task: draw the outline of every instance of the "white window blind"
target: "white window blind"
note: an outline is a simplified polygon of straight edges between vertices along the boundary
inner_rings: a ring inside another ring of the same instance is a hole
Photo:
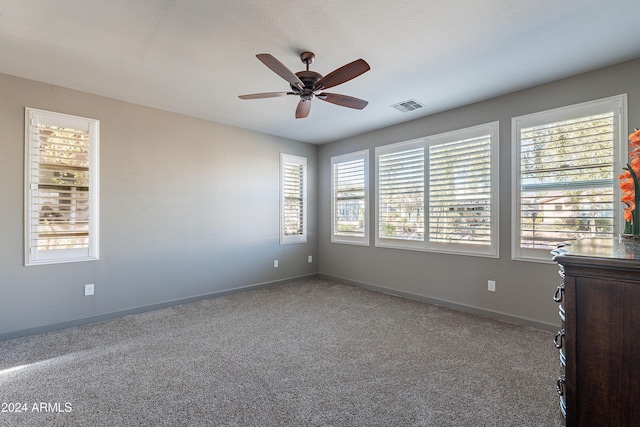
[[[376,148],[377,232],[375,245],[410,249],[494,257],[498,257],[498,158],[497,154],[498,138],[498,121],[481,125],[430,136],[417,140]]]
[[[307,162],[306,158],[285,154],[281,154],[281,243],[297,243],[306,241],[307,203],[306,204],[307,190]]]
[[[26,198],[26,246],[25,261],[27,265],[47,263],[79,261],[97,259],[97,167],[98,121],[27,108],[26,113]]]
[[[517,245],[514,256],[535,257],[538,250],[541,257],[548,258],[548,251],[556,246],[557,242],[594,237],[612,237],[619,223],[620,207],[617,177],[622,166],[618,160],[622,151],[626,152],[619,128],[626,98],[619,97],[580,105],[545,113],[540,117],[535,116],[516,119],[518,163],[518,205],[516,211],[516,231]]]
[[[424,242],[425,182],[425,150],[424,145],[421,141],[377,148],[378,235],[379,240],[388,239]]]
[[[367,174],[368,150],[332,157],[331,161],[332,169],[332,241],[342,243],[368,244],[368,197]]]
[[[430,144],[429,149],[429,241],[436,243],[454,243],[461,242],[478,245],[492,245],[492,188],[491,139],[489,134],[463,140]]]

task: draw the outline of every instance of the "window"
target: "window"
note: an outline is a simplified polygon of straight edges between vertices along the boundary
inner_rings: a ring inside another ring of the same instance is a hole
[[[498,220],[497,193],[498,171],[497,156],[498,122],[435,136],[429,139],[429,237],[430,247],[442,250],[461,251],[494,256],[498,256]]]
[[[498,169],[497,158],[498,122],[441,134],[406,142],[376,148],[377,232],[375,245],[382,246],[486,256],[498,256],[498,232],[497,185]]]
[[[403,143],[390,145],[376,148],[376,188],[378,193],[376,210],[378,217],[377,246],[411,247],[420,248],[424,241],[425,181],[425,151],[424,140]]]
[[[25,114],[25,255],[25,265],[31,265],[92,260],[98,259],[98,170],[99,122],[95,120],[27,108]]]
[[[281,156],[281,231],[280,240],[281,244],[296,243],[302,243],[307,241],[307,159],[302,157],[282,153]]]
[[[621,207],[617,177],[626,161],[627,147],[624,137],[626,126],[626,94],[615,97],[519,117],[512,119],[514,151],[513,176],[513,229],[512,258],[539,261],[549,261],[549,251],[559,242],[568,240],[611,236],[621,227]]]
[[[332,242],[369,245],[368,207],[369,203],[368,186],[368,163],[369,149],[359,152],[332,157],[331,161],[332,177],[332,185],[331,189],[332,199]]]

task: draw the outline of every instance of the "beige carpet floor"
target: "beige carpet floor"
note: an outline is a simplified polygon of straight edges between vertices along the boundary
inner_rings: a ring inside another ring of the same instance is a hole
[[[0,410],[0,426],[11,426],[558,426],[560,422],[555,382],[559,371],[558,351],[553,346],[553,334],[325,280],[312,279],[282,284],[93,324],[0,342]]]

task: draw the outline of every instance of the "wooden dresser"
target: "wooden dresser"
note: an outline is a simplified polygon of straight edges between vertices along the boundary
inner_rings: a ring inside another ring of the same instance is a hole
[[[566,427],[583,426],[640,426],[640,243],[616,238],[612,239],[589,239],[560,245],[552,253],[560,268],[560,274],[564,280],[557,289],[554,299],[559,305],[561,328],[555,339],[555,345],[559,350],[561,374],[557,384],[557,390],[560,396],[560,409],[565,417]]]

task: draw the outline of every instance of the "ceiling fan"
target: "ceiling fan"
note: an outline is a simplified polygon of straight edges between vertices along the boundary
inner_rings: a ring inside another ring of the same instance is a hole
[[[317,98],[341,106],[360,110],[366,107],[368,102],[358,98],[340,94],[322,92],[325,89],[333,87],[348,81],[368,71],[371,67],[362,59],[358,59],[339,68],[324,76],[316,72],[309,70],[309,65],[315,60],[315,54],[311,52],[302,52],[299,57],[306,66],[306,70],[294,73],[270,54],[259,54],[255,56],[274,72],[290,83],[291,91],[285,92],[274,92],[250,94],[238,96],[242,99],[255,99],[277,97],[289,95],[298,95],[300,99],[295,114],[295,118],[305,118],[309,115],[312,99]]]

